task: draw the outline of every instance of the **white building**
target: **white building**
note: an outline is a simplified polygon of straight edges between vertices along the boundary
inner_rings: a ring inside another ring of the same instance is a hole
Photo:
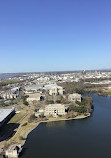
[[[51,105],[47,105],[45,108],[44,112],[44,116],[50,116],[50,115],[54,116],[61,115],[65,115],[66,114],[65,110],[68,108],[64,106],[66,105],[58,104],[49,104]]]
[[[49,93],[51,95],[63,95],[63,88],[60,86],[54,86],[50,88]]]
[[[63,91],[64,91],[62,87],[57,85],[56,83],[54,83],[50,84],[44,85],[44,89],[49,92],[49,95],[63,95]]]
[[[43,88],[43,84],[37,84],[35,85],[29,85],[25,87],[25,93],[30,93],[28,94],[33,93],[37,92]]]
[[[81,102],[81,98],[82,98],[81,94],[75,93],[74,94],[70,94],[68,97],[68,101],[76,102],[77,101]]]
[[[9,146],[9,147],[5,152],[5,157],[8,158],[18,158],[19,154],[21,151],[22,150],[21,145],[17,145],[16,144]]]
[[[29,96],[27,99],[28,102],[36,101],[40,101],[42,95],[39,93],[31,93],[33,94],[28,94]]]
[[[19,96],[20,92],[20,87],[14,87],[16,88],[12,88],[11,90],[1,92],[0,96],[4,99],[10,99],[17,98]]]
[[[17,150],[8,150],[5,152],[5,156],[8,158],[18,158]]]

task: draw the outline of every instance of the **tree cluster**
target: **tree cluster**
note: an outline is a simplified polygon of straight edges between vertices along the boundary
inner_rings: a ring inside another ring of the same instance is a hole
[[[69,111],[72,111],[80,113],[91,113],[93,108],[93,104],[92,99],[91,97],[86,97],[82,99],[82,102],[77,102],[75,103],[79,106],[75,106],[75,104],[70,104],[69,107]]]

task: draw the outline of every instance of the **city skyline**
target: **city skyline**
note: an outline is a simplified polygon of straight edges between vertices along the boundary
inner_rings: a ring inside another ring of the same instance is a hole
[[[51,0],[36,1],[24,0],[17,1],[11,0],[13,1],[0,2],[0,63],[0,73],[33,72],[65,71],[88,70],[92,70],[111,69],[111,61],[110,63],[111,55],[111,22],[110,18],[111,12],[111,3],[109,0],[97,1],[95,0],[91,2],[87,0],[83,1],[81,0],[77,1],[69,0],[57,0],[52,2]]]

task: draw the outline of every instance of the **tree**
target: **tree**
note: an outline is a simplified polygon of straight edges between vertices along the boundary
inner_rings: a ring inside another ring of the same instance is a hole
[[[86,97],[82,99],[82,102],[77,102],[75,103],[79,105],[77,106],[74,104],[70,104],[69,107],[69,111],[74,111],[80,113],[88,113],[92,112],[93,106],[92,98],[90,97]]]
[[[28,121],[30,123],[34,121],[36,117],[35,116],[33,113],[29,118]]]
[[[0,99],[2,99],[4,98],[0,96]]]
[[[29,97],[27,94],[26,96],[22,96],[23,102],[23,104],[28,106],[29,104],[27,101],[28,96]]]
[[[54,104],[54,101],[52,100],[46,100],[46,103],[49,104]]]
[[[64,104],[67,102],[66,98],[62,98],[61,103]]]
[[[40,98],[40,101],[43,101],[44,99],[44,97],[42,95]]]
[[[28,106],[30,104],[25,100],[23,100],[23,104]]]
[[[56,100],[56,103],[61,103],[61,100]]]

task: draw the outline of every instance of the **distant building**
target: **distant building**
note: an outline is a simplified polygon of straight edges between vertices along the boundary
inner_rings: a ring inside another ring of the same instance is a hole
[[[29,85],[25,87],[25,93],[33,93],[37,92],[41,89],[43,89],[43,84],[37,84],[35,85]]]
[[[47,105],[45,108],[44,112],[44,116],[50,116],[50,115],[54,116],[61,115],[65,115],[66,114],[65,110],[66,112],[67,107],[64,106],[66,105],[58,104],[49,104],[51,105]]]
[[[27,99],[28,102],[35,101],[40,101],[42,95],[39,93],[32,93],[34,94],[29,94],[29,97]]]
[[[12,93],[9,91],[4,93],[0,96],[4,99],[12,99],[15,98],[13,99],[17,98],[17,95]]]
[[[54,82],[49,82],[51,83],[46,84],[43,86],[45,90],[49,90],[51,88],[55,86],[56,86],[58,85]]]
[[[52,95],[63,95],[63,88],[60,86],[56,86],[52,87],[49,91],[49,94]]]
[[[11,89],[11,91],[13,94],[17,94],[20,90],[20,87],[15,87]]]
[[[53,86],[50,86],[48,90],[50,95],[63,95],[63,88],[61,86],[55,85],[51,85]]]
[[[74,94],[70,94],[68,97],[68,101],[76,102],[77,101],[81,102],[81,98],[82,98],[81,94],[75,93]]]
[[[44,86],[44,89],[49,92],[49,95],[63,95],[64,89],[63,91],[63,87],[59,86],[55,83],[53,84],[48,84]]]
[[[20,92],[20,87],[16,87],[12,88],[12,89],[7,91],[3,91],[0,95],[3,99],[10,99],[17,98],[19,96]]]

